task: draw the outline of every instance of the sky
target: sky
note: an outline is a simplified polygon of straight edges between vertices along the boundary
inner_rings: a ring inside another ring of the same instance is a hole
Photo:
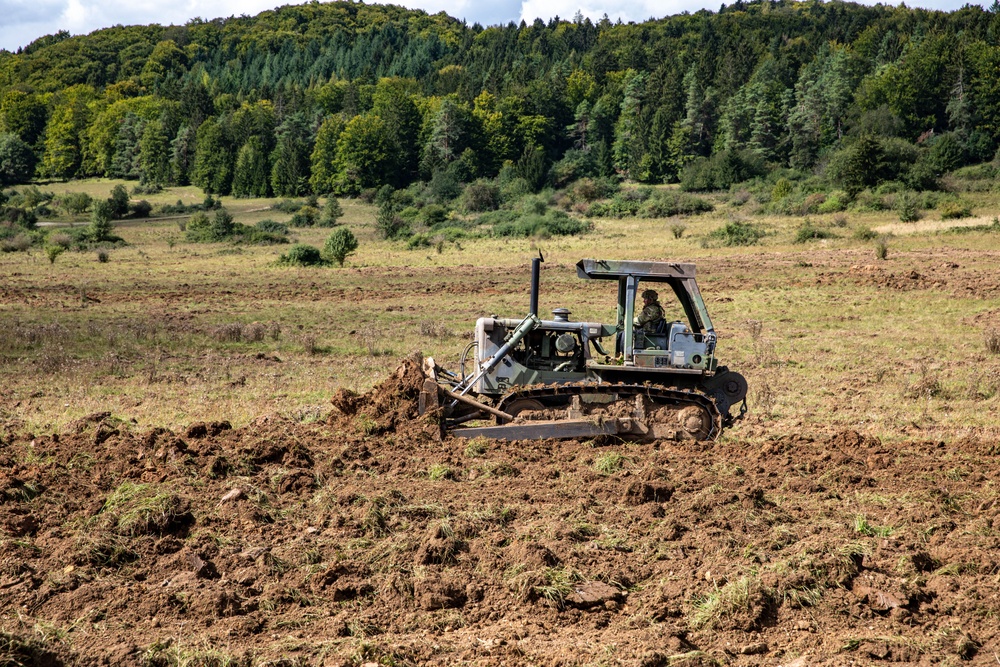
[[[156,23],[182,25],[192,18],[210,19],[245,14],[249,16],[280,5],[273,0],[180,0],[173,2],[158,0],[0,0],[0,48],[13,51],[42,36],[64,30],[77,35],[118,24],[127,25]],[[472,24],[491,25],[523,20],[530,22],[537,18],[547,21],[555,16],[571,20],[578,11],[595,21],[605,14],[613,21],[638,22],[702,8],[718,10],[721,1],[699,0],[397,0],[397,4],[434,13],[441,11]],[[951,10],[966,4],[966,0],[915,0],[906,6]]]

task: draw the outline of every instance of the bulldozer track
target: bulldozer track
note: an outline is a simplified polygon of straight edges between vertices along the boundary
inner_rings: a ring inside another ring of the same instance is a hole
[[[497,405],[500,410],[505,410],[516,401],[529,400],[539,401],[544,405],[552,405],[552,399],[564,399],[571,400],[573,396],[596,395],[610,396],[617,395],[615,402],[626,401],[636,396],[645,396],[656,405],[665,405],[677,407],[696,406],[705,410],[711,418],[711,428],[706,439],[714,440],[721,434],[723,427],[723,417],[713,399],[701,393],[687,389],[661,387],[647,384],[608,384],[568,383],[568,384],[528,387],[505,395]]]

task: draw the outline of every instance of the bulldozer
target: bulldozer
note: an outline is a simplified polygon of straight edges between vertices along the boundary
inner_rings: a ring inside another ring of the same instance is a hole
[[[539,319],[538,308],[541,256],[532,260],[529,312],[524,318],[481,317],[477,320],[473,340],[464,348],[457,373],[440,367],[431,356],[423,360],[425,378],[418,402],[419,413],[438,418],[442,436],[497,438],[506,440],[614,437],[645,442],[660,440],[713,440],[746,413],[747,382],[742,375],[719,364],[716,355],[717,336],[695,278],[694,263],[581,259],[576,265],[579,279],[617,282],[617,317],[615,323],[573,321],[567,308],[554,309],[550,320]],[[642,329],[635,320],[641,288],[656,287],[675,298],[676,321],[663,320],[653,333]]]

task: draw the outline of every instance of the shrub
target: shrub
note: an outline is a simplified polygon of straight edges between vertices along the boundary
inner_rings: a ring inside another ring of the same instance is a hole
[[[305,205],[303,201],[287,199],[284,199],[271,205],[270,209],[288,213],[295,213]]]
[[[724,246],[747,246],[756,244],[765,234],[758,226],[748,222],[738,220],[734,220],[727,223],[721,228],[715,230],[709,234],[709,238],[717,240]]]
[[[152,210],[152,206],[147,200],[142,200],[129,205],[129,217],[134,218],[145,218],[149,217]]]
[[[332,227],[337,225],[339,218],[343,216],[344,212],[337,198],[331,195],[325,202],[320,218],[317,224],[323,227]]]
[[[147,184],[140,184],[133,187],[131,195],[147,195],[161,193],[164,187],[158,183],[149,183]]]
[[[681,189],[688,191],[728,190],[732,185],[765,174],[766,170],[762,159],[751,150],[725,150],[714,154],[709,158],[698,158],[685,168],[681,175]]]
[[[938,209],[942,220],[959,219],[973,216],[971,208],[967,203],[955,200],[956,201],[947,201],[940,205]]]
[[[905,191],[898,194],[895,198],[894,207],[899,216],[900,222],[914,222],[920,219],[920,215],[917,198],[912,192]]]
[[[288,226],[282,223],[269,219],[258,221],[254,226],[254,228],[260,231],[273,234],[284,235],[288,233]]]
[[[67,193],[60,199],[60,204],[66,211],[72,215],[82,215],[91,205],[93,200],[89,194],[80,192]]]
[[[856,228],[853,234],[854,239],[864,241],[869,241],[878,238],[879,234],[867,226],[861,226]]]
[[[119,184],[112,189],[110,198],[107,200],[110,205],[111,218],[115,219],[120,219],[128,215],[130,198],[127,190],[124,185]]]
[[[886,235],[881,235],[875,239],[874,248],[876,260],[886,260],[887,258],[889,246],[889,237]]]
[[[571,217],[562,211],[549,211],[545,215],[533,214],[517,216],[512,220],[505,221],[494,224],[492,234],[496,237],[530,237],[565,236],[585,233],[591,229],[591,224]]]
[[[398,214],[396,207],[391,201],[385,201],[379,208],[376,218],[376,228],[378,232],[383,239],[393,240],[410,236],[411,230],[408,222]]]
[[[448,211],[445,207],[437,204],[429,204],[422,209],[420,213],[426,225],[433,227],[442,223],[447,219]]]
[[[831,232],[814,226],[810,220],[806,219],[797,230],[794,240],[795,243],[804,243],[811,240],[831,238],[833,236]]]
[[[847,206],[848,198],[847,194],[842,191],[835,191],[826,197],[816,208],[816,213],[822,214],[840,212],[845,210]]]
[[[33,244],[30,235],[23,233],[19,233],[11,237],[0,240],[0,251],[5,252],[16,252],[28,250]]]
[[[343,266],[345,260],[349,255],[353,254],[358,247],[358,242],[354,234],[346,227],[342,226],[333,231],[326,241],[324,248],[326,255],[336,262],[338,266]]]
[[[281,255],[278,261],[281,264],[299,266],[321,266],[328,263],[322,258],[320,250],[316,247],[305,244],[296,244],[289,249],[288,253]]]
[[[112,220],[114,207],[110,200],[102,200],[95,203],[92,210],[90,224],[87,230],[87,236],[90,241],[94,243],[99,243],[109,241],[115,241],[120,240],[112,234],[113,228]]]
[[[470,212],[483,212],[495,210],[499,207],[501,199],[499,186],[495,182],[484,179],[480,179],[466,186],[461,198],[462,208]]]
[[[293,215],[289,223],[290,227],[311,227],[316,225],[320,218],[320,214],[319,210],[311,206],[301,206]]]
[[[51,232],[48,236],[48,243],[57,246],[67,249],[73,244],[73,237],[65,232]]]
[[[63,247],[54,245],[44,245],[44,251],[51,264],[54,264],[58,256],[67,250]]]
[[[107,263],[109,260],[109,252],[105,249],[99,249],[97,253],[97,259],[99,263]]]
[[[675,223],[670,226],[670,230],[673,235],[674,239],[681,239],[683,235],[687,228],[685,224]]]

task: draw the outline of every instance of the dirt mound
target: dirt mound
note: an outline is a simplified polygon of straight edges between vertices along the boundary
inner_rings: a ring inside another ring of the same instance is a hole
[[[740,665],[893,662],[918,664],[992,658],[1000,640],[995,618],[1000,593],[996,498],[998,442],[968,438],[952,444],[905,439],[890,446],[860,430],[742,436],[739,426],[715,445],[664,442],[597,447],[581,442],[434,442],[415,419],[420,367],[411,360],[367,395],[337,394],[330,417],[306,423],[268,416],[239,429],[222,422],[195,423],[178,433],[160,428],[143,432],[105,412],[86,417],[59,435],[33,435],[8,426],[0,443],[0,599],[4,600],[0,657],[29,664],[265,664],[340,665],[507,664]]]

